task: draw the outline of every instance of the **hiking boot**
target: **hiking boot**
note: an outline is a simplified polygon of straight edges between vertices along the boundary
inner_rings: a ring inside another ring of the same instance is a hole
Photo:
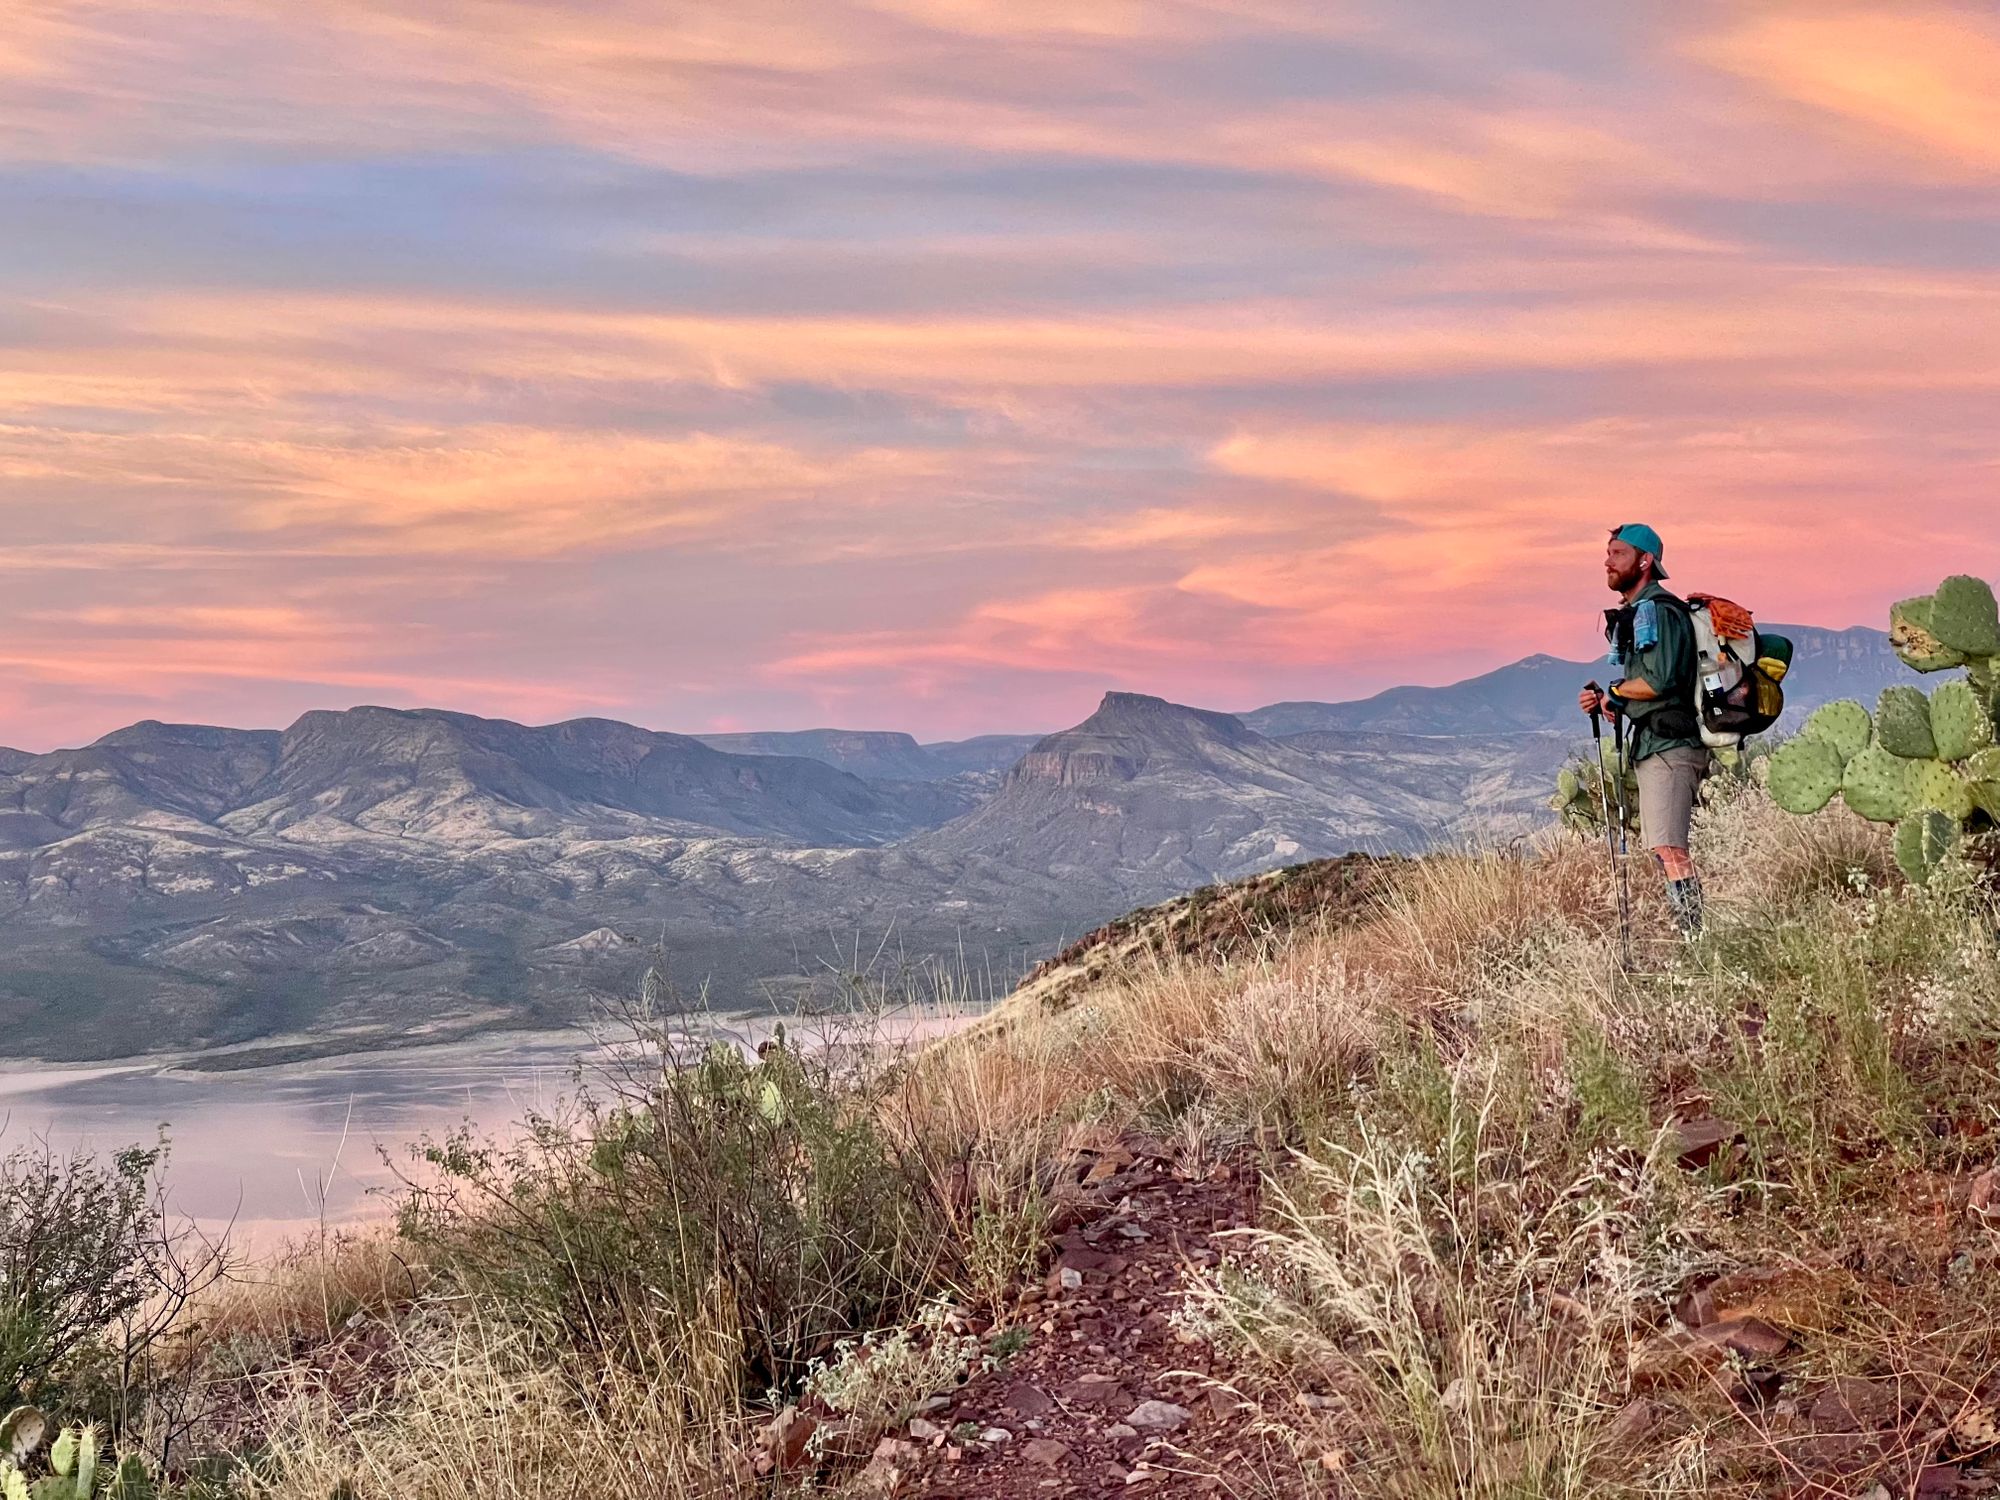
[[[1704,917],[1702,884],[1698,876],[1691,876],[1682,880],[1668,882],[1667,891],[1670,909],[1684,937],[1691,941],[1701,935]]]

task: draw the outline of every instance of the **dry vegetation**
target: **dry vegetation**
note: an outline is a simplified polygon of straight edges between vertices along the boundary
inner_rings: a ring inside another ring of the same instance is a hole
[[[1365,902],[1192,956],[1140,945],[1058,1006],[1024,995],[976,1033],[857,1066],[851,1055],[782,1047],[760,1063],[718,1055],[498,1147],[468,1140],[438,1143],[438,1185],[412,1196],[397,1238],[351,1240],[206,1303],[204,1345],[217,1382],[255,1397],[224,1429],[237,1457],[228,1489],[277,1497],[510,1500],[583,1488],[611,1500],[773,1492],[850,1483],[874,1438],[1022,1329],[1007,1327],[1009,1297],[1066,1211],[1079,1149],[1139,1135],[1207,1159],[1251,1153],[1264,1165],[1264,1217],[1240,1235],[1239,1255],[1192,1278],[1181,1325],[1227,1352],[1239,1387],[1295,1393],[1297,1470],[1259,1481],[1278,1492],[1423,1497],[1917,1494],[1937,1465],[1974,1484],[2000,1386],[2000,1222],[1979,1212],[2000,1137],[2000,963],[1992,904],[1967,878],[1903,887],[1870,827],[1837,812],[1793,820],[1747,788],[1703,817],[1700,854],[1711,873],[1711,936],[1686,950],[1642,899],[1641,973],[1622,973],[1603,847],[1558,836],[1536,850],[1442,857],[1401,868]],[[852,1417],[804,1440],[772,1415],[801,1396]],[[1871,1412],[1831,1433],[1826,1393]],[[1734,1343],[1690,1331],[1735,1320],[1754,1335]]]

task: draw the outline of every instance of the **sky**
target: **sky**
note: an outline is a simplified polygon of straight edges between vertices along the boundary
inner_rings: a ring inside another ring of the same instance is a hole
[[[1991,6],[1515,0],[744,0],[692,5],[534,0],[13,0],[0,42],[0,745],[72,746],[139,718],[280,727],[308,708],[424,704],[538,722],[596,714],[684,732],[835,725],[949,737],[1073,724],[1111,687],[1224,709],[1455,679],[1537,651],[1590,655],[1607,528],[1642,519],[1663,532],[1674,584],[1737,597],[1769,620],[1882,624],[1887,603],[1959,570],[2000,575],[2000,11]]]

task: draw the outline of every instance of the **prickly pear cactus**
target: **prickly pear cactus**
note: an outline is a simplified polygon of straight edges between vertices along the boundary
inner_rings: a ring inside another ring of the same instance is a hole
[[[1891,607],[1889,635],[1892,647],[1901,660],[1919,672],[1928,673],[1965,665],[1966,655],[1947,646],[1935,634],[1932,626],[1934,597],[1927,595],[1899,601]]]
[[[1938,759],[1915,762],[1912,778],[1913,803],[1918,808],[1943,812],[1958,823],[1970,817],[1975,806],[1970,785],[1948,764]]]
[[[17,1464],[24,1462],[31,1453],[40,1446],[47,1432],[47,1418],[39,1408],[28,1405],[15,1407],[0,1419],[0,1447]]]
[[[98,1438],[94,1425],[64,1428],[49,1449],[49,1474],[30,1480],[21,1466],[46,1431],[45,1419],[16,1428],[12,1425],[20,1410],[0,1423],[0,1441],[12,1437],[9,1457],[0,1458],[0,1500],[90,1500],[98,1491]],[[154,1500],[155,1486],[142,1461],[134,1454],[121,1463],[106,1494],[119,1496],[123,1500]],[[38,1419],[41,1413],[25,1409]]]
[[[1897,863],[1913,882],[1929,882],[1939,863],[1962,851],[1979,853],[1991,867],[2000,868],[2000,731],[2000,604],[1985,581],[1962,575],[1946,579],[1933,594],[1898,602],[1891,610],[1891,641],[1902,661],[1925,674],[1963,667],[1965,676],[1945,681],[1928,697],[1914,685],[1895,685],[1882,693],[1872,723],[1872,743],[1857,747],[1856,737],[1868,734],[1867,717],[1858,704],[1828,704],[1811,716],[1799,738],[1773,756],[1769,783],[1774,801],[1789,811],[1815,811],[1826,759],[1820,751],[1792,748],[1808,741],[1837,753],[1847,745],[1839,793],[1850,810],[1875,822],[1894,822]]]
[[[1914,762],[1896,755],[1878,744],[1864,748],[1846,765],[1841,788],[1845,803],[1855,812],[1871,821],[1894,822],[1906,815],[1914,804]]]
[[[1803,735],[1784,744],[1771,755],[1765,779],[1773,801],[1787,812],[1803,815],[1815,812],[1826,805],[1841,788],[1843,772],[1842,758],[1835,747],[1825,740]]]
[[[1965,575],[1956,575],[1944,580],[1932,597],[1931,626],[1936,637],[1948,647],[1970,658],[1982,658],[2000,655],[2000,607],[1991,588],[1984,580]]]
[[[1800,738],[1817,740],[1833,750],[1842,766],[1870,742],[1874,726],[1869,712],[1859,701],[1849,699],[1830,702],[1820,706],[1808,717],[1800,732]]]
[[[1930,759],[1937,753],[1930,717],[1928,701],[1921,689],[1904,684],[1884,689],[1878,700],[1875,716],[1876,743],[1891,754],[1907,759]]]
[[[1620,768],[1614,747],[1607,741],[1597,764],[1583,762],[1564,767],[1558,772],[1556,793],[1549,804],[1565,827],[1587,834],[1602,834],[1604,827],[1605,792],[1616,817]],[[1636,831],[1637,790],[1636,777],[1626,769],[1623,773],[1628,830]]]
[[[1956,852],[1960,839],[1960,823],[1946,813],[1933,809],[1914,814],[1898,823],[1894,836],[1894,854],[1899,867],[1914,884],[1927,884],[1941,862]]]
[[[1930,718],[1937,757],[1950,762],[1964,761],[1994,744],[1993,724],[1988,710],[1971,684],[1963,679],[1942,683],[1931,696]]]
[[[143,1460],[137,1454],[128,1454],[119,1463],[107,1494],[113,1500],[156,1500],[158,1489]]]

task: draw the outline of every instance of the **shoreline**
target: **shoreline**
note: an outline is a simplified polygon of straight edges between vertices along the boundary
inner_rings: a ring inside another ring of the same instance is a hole
[[[341,1035],[276,1037],[204,1050],[149,1053],[85,1060],[22,1058],[0,1059],[0,1097],[63,1083],[81,1083],[114,1076],[145,1074],[206,1078],[364,1064],[396,1057],[425,1060],[575,1044],[577,1060],[630,1043],[629,1029],[620,1037],[613,1025],[580,1021],[562,1026],[474,1026],[445,1033],[363,1038]],[[779,1025],[814,1036],[845,1027],[902,1040],[935,1030],[946,1031],[970,1024],[994,1008],[990,1005],[942,1011],[910,1006],[872,1016],[843,1012],[799,1015],[764,1011],[685,1013],[659,1023],[673,1031],[731,1036],[749,1045]]]

